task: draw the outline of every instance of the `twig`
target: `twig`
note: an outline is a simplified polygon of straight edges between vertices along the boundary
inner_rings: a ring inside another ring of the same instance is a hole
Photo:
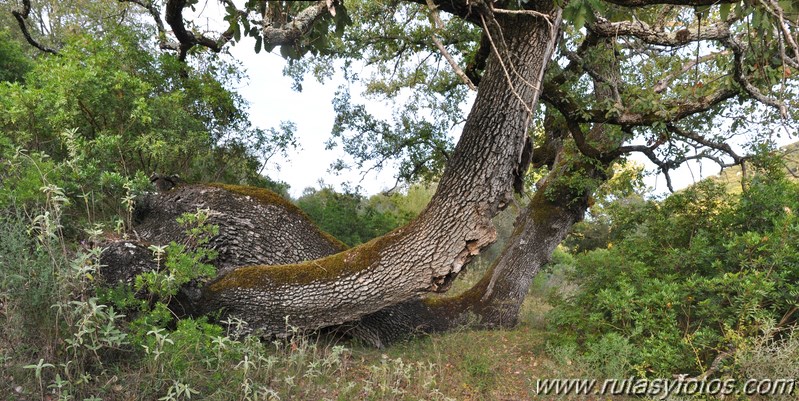
[[[433,19],[433,24],[435,32],[431,35],[433,42],[453,69],[456,75],[473,91],[477,91],[477,88],[468,76],[464,72],[446,49],[442,42],[436,37],[436,32],[444,29],[443,21],[441,20],[435,5],[431,0],[427,0],[427,5],[431,12],[431,16]]]

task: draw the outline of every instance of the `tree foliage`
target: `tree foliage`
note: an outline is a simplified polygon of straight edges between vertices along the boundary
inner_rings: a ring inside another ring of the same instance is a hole
[[[120,27],[99,38],[78,34],[62,38],[66,43],[57,57],[40,57],[18,81],[0,84],[0,124],[5,156],[10,158],[18,147],[55,163],[60,181],[70,197],[88,196],[94,210],[106,217],[125,212],[117,200],[127,193],[144,190],[147,185],[146,177],[153,172],[180,174],[187,182],[215,181],[279,187],[258,173],[272,155],[294,145],[293,124],[285,124],[278,129],[262,130],[251,126],[246,115],[246,102],[229,88],[242,77],[236,66],[214,57],[199,59],[196,68],[189,68],[170,56],[153,53],[142,33],[125,27]]]
[[[405,193],[380,194],[367,197],[348,191],[341,193],[336,192],[329,188],[323,188],[319,190],[306,189],[303,194],[295,203],[322,229],[348,245],[353,246],[359,245],[407,223],[419,214],[431,195],[428,188],[421,186],[413,186]]]

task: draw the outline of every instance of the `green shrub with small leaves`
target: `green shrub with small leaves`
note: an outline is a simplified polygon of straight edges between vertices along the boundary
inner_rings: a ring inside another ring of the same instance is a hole
[[[578,254],[569,278],[578,290],[554,298],[555,307],[550,314],[551,327],[557,332],[554,344],[575,344],[589,360],[601,358],[604,341],[630,344],[628,373],[634,372],[642,376],[669,377],[673,374],[699,374],[706,371],[719,354],[741,348],[763,334],[764,328],[776,324],[785,330],[798,321],[794,312],[799,304],[799,222],[794,211],[799,211],[799,184],[789,180],[775,168],[766,167],[750,180],[740,197],[730,195],[722,184],[706,180],[662,201],[630,204],[628,215],[623,207],[615,209],[611,221],[620,221],[627,229],[604,247]]]

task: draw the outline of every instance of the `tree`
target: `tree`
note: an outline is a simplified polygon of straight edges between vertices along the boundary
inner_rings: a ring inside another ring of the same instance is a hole
[[[411,161],[405,179],[445,164],[435,196],[417,219],[391,233],[337,255],[294,265],[241,267],[219,277],[204,289],[203,307],[207,310],[223,309],[270,334],[283,334],[286,315],[293,325],[312,329],[346,324],[378,345],[420,329],[445,330],[477,315],[482,326],[511,326],[533,276],[590,205],[592,192],[611,175],[610,165],[634,152],[646,154],[666,176],[683,161],[705,158],[726,166],[747,161],[728,141],[731,137],[710,128],[728,124],[731,133],[749,130],[771,133],[779,123],[790,128],[797,118],[794,73],[799,63],[796,12],[790,3],[767,0],[757,3],[728,0],[487,1],[475,0],[248,2],[242,7],[225,0],[227,30],[219,34],[203,33],[182,14],[194,2],[169,0],[162,4],[133,0],[153,16],[163,48],[174,49],[181,60],[204,48],[217,52],[246,34],[256,38],[255,50],[279,48],[285,57],[296,60],[310,52],[318,63],[295,61],[294,72],[330,70],[321,66],[338,57],[348,62],[362,57],[388,75],[369,81],[370,93],[395,97],[406,88],[419,95],[416,107],[399,108],[394,125],[373,118],[343,92],[336,105],[341,117],[334,135],[357,156],[376,157],[378,162],[403,154]],[[546,170],[502,255],[474,288],[458,298],[422,298],[427,292],[443,292],[467,263],[496,237],[490,218],[511,202],[531,163]],[[467,87],[477,87],[476,97],[454,150],[440,145],[441,124],[420,117],[418,104],[433,106],[433,118],[456,120]],[[441,72],[439,63],[446,63],[454,72]],[[755,141],[769,141],[761,135]]]

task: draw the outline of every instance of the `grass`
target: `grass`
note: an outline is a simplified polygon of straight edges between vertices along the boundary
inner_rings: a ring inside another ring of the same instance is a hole
[[[5,287],[0,308],[0,390],[5,400],[175,400],[194,399],[217,400],[505,400],[530,399],[534,381],[540,377],[552,377],[554,362],[546,357],[543,312],[548,309],[541,295],[531,295],[523,307],[521,324],[513,330],[479,331],[466,330],[415,338],[382,350],[296,332],[294,337],[283,341],[265,342],[253,337],[235,340],[219,327],[199,320],[182,320],[173,331],[153,327],[145,334],[132,332],[123,338],[127,326],[118,318],[108,318],[109,309],[99,308],[92,300],[64,302],[86,289],[86,270],[76,271],[75,266],[90,266],[90,261],[84,257],[79,263],[60,262],[55,266],[45,257],[31,260],[20,276],[29,287],[39,279],[56,281],[52,276],[42,277],[40,272],[53,270],[61,280],[71,280],[83,286],[81,291],[52,295],[52,301],[61,305],[61,316],[43,315],[39,328],[58,327],[58,332],[43,332],[38,337],[33,326],[22,332],[9,325],[36,311],[21,308],[30,292],[14,292],[12,287]],[[33,244],[20,237],[6,236],[4,243],[19,252]],[[481,271],[474,271],[464,276],[464,286],[480,277]],[[65,341],[78,338],[83,342],[79,346]],[[20,227],[5,227],[21,234]],[[63,274],[74,271],[71,279]]]

